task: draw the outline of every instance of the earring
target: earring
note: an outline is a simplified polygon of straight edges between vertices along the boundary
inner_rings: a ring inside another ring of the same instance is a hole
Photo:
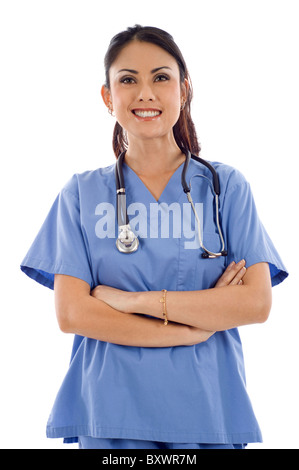
[[[181,105],[180,111],[181,110],[182,111],[184,109],[186,102],[182,100]]]
[[[115,116],[113,114],[113,107],[111,101],[109,101],[108,106],[108,111],[111,116]]]

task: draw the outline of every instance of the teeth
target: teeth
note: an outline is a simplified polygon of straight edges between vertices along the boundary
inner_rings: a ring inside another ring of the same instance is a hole
[[[143,118],[150,117],[154,117],[160,115],[160,111],[139,111],[135,110],[134,113],[138,116]]]

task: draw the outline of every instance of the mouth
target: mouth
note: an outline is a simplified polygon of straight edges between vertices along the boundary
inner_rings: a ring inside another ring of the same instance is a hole
[[[131,111],[133,112],[132,113],[139,118],[144,119],[152,119],[157,117],[161,115],[162,113],[163,112],[157,109],[135,109]]]

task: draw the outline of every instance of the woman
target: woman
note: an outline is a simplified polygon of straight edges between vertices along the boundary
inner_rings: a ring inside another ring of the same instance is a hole
[[[181,177],[188,150],[197,156],[200,150],[190,112],[192,93],[191,82],[182,54],[169,34],[159,29],[137,26],[119,34],[112,39],[105,58],[106,82],[102,89],[102,96],[108,111],[116,117],[113,146],[116,157],[124,158],[122,168],[126,194],[126,206],[132,230],[139,240],[139,248],[130,254],[118,251],[115,243],[118,233],[117,221],[125,209],[116,210],[115,181],[115,165],[74,176],[61,191],[21,267],[26,274],[42,284],[54,289],[57,318],[62,331],[75,334],[71,363],[54,405],[47,427],[47,437],[63,437],[66,442],[79,442],[80,448],[243,448],[247,443],[261,441],[261,433],[246,391],[242,349],[237,326],[265,322],[271,309],[271,287],[288,276],[280,258],[258,218],[248,183],[238,171],[221,163],[213,164],[220,180],[219,212],[221,224],[217,225],[217,211],[210,170],[200,162],[191,159],[185,176],[192,193],[192,202],[199,215],[196,220],[181,184]],[[205,260],[199,237],[211,252],[219,251],[221,229],[225,246],[222,255]]]

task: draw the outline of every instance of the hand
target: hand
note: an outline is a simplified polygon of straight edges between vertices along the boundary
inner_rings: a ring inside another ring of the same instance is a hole
[[[185,345],[188,346],[195,345],[206,341],[212,336],[216,333],[211,331],[206,331],[199,328],[189,326],[188,328],[189,332],[189,336],[188,341]]]
[[[131,311],[129,306],[132,293],[115,288],[104,285],[99,285],[92,290],[91,295],[92,296],[104,302],[113,308],[121,312],[128,313]]]
[[[217,282],[215,286],[216,287],[222,287],[230,285],[242,285],[243,283],[243,278],[246,272],[245,261],[246,260],[242,260],[237,263],[233,262],[228,266],[222,275]]]

